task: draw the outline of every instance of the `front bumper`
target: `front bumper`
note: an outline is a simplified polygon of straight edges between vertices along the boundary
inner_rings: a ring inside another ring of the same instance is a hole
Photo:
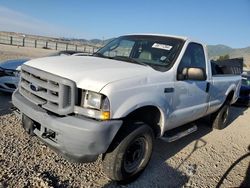
[[[48,112],[42,108],[32,103],[20,94],[17,89],[12,96],[12,101],[14,105],[19,109],[21,113],[27,116],[32,120],[39,126],[35,126],[34,133],[37,136],[45,143],[47,144],[53,149],[58,152],[66,158],[74,161],[81,162],[91,162],[96,160],[99,154],[105,153],[122,124],[122,120],[98,121],[90,119],[83,117],[69,116],[59,117],[55,115],[48,114]],[[42,134],[47,131],[52,131],[56,134],[54,138],[43,138]]]

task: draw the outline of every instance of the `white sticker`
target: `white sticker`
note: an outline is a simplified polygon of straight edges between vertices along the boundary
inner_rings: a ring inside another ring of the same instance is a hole
[[[152,48],[156,48],[166,50],[171,50],[172,48],[172,46],[164,44],[154,43],[152,46]]]

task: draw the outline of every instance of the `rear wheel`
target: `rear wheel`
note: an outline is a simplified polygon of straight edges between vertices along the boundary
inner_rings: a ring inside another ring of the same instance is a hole
[[[122,181],[125,183],[129,182],[133,180],[144,170],[148,163],[150,159],[152,152],[153,143],[154,137],[152,129],[147,125],[143,123],[132,123],[132,124],[124,127],[120,130],[116,138],[112,144],[111,148],[114,148],[105,154],[103,161],[103,169],[107,176],[113,180],[118,181]]]
[[[211,119],[213,128],[218,129],[220,130],[225,128],[228,124],[230,108],[230,104],[229,101],[226,101],[224,105],[216,112],[211,115]]]

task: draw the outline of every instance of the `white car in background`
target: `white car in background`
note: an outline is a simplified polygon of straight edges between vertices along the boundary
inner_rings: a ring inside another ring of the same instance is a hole
[[[17,87],[20,77],[19,76],[20,69],[22,64],[29,60],[30,59],[16,59],[14,60],[9,60],[2,62],[0,62],[0,91],[12,93]]]

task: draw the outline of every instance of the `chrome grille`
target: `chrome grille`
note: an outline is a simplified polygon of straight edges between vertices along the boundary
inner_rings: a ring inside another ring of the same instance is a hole
[[[74,108],[75,100],[75,94],[76,86],[74,82],[65,78],[60,77],[50,73],[30,67],[26,65],[23,65],[21,71],[21,77],[19,87],[20,93],[26,98],[37,105],[39,105],[44,108],[50,111],[59,115],[66,115],[72,113]]]

